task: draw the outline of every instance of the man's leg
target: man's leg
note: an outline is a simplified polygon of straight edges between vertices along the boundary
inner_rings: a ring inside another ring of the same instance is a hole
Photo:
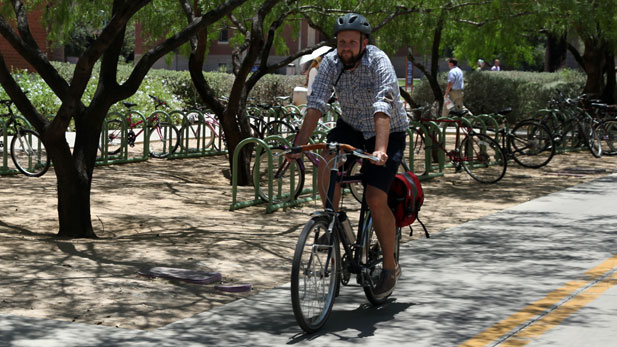
[[[371,212],[377,237],[382,248],[384,261],[383,269],[394,270],[396,266],[396,263],[394,257],[394,251],[396,232],[396,226],[394,216],[388,205],[388,198],[387,193],[380,189],[370,185],[368,185],[366,189],[366,200]]]

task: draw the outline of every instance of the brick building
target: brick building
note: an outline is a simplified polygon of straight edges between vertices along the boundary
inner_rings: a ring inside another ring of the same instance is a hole
[[[42,22],[42,10],[32,10],[28,15],[28,21],[30,26],[30,30],[32,35],[42,51],[48,54],[48,58],[51,60],[62,60],[63,58],[62,50],[58,50],[50,49],[49,44],[47,41],[47,33]],[[6,63],[9,68],[23,69],[27,69],[30,71],[34,71],[33,67],[15,50],[3,36],[0,36],[0,51],[2,54]]]

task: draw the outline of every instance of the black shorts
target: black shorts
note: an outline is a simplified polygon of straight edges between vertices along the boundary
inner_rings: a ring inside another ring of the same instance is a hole
[[[371,164],[368,160],[364,160],[362,165],[363,183],[366,185],[370,185],[380,189],[387,193],[396,174],[404,154],[406,136],[406,132],[390,132],[387,151],[388,159],[385,165],[381,166]],[[374,152],[375,144],[375,136],[365,140],[360,131],[353,129],[350,125],[339,119],[335,128],[330,131],[327,136],[327,141],[332,142],[345,143],[364,150],[369,153]]]

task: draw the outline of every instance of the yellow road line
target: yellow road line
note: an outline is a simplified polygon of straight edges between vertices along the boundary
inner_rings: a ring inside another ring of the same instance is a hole
[[[503,342],[502,346],[520,346],[525,345],[548,330],[562,322],[564,319],[594,300],[611,287],[617,284],[617,273],[592,285],[594,281],[617,268],[617,254],[583,274],[586,280],[577,280],[568,282],[562,287],[553,291],[543,298],[527,306],[460,345],[460,347],[477,347],[486,346],[505,336],[524,324],[530,322],[528,326],[523,327],[521,331],[515,332]],[[562,300],[568,300],[556,307]],[[577,290],[582,292],[576,294]],[[589,288],[584,289],[587,285]]]

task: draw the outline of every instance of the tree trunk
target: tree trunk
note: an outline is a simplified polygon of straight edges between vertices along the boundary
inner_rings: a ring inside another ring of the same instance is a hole
[[[603,75],[605,71],[605,45],[601,39],[593,38],[588,38],[584,40],[585,44],[585,49],[582,58],[587,76],[586,84],[583,92],[589,94],[593,94],[598,96],[602,95],[605,85]]]
[[[95,161],[99,127],[90,123],[88,126],[80,126],[81,130],[76,132],[76,142],[72,153],[64,137],[64,131],[47,131],[45,137],[48,153],[54,165],[57,182],[59,227],[58,236],[73,238],[96,238],[92,225],[90,207],[91,180]],[[95,153],[85,153],[94,151]],[[92,158],[92,160],[85,159]]]
[[[554,72],[564,67],[565,66],[567,51],[567,46],[566,35],[557,36],[551,33],[547,33],[544,70],[546,72]]]
[[[616,100],[616,96],[615,94],[617,87],[616,75],[615,56],[612,50],[607,49],[605,54],[606,54],[605,62],[606,84],[602,97],[603,101],[609,104],[614,104]]]

